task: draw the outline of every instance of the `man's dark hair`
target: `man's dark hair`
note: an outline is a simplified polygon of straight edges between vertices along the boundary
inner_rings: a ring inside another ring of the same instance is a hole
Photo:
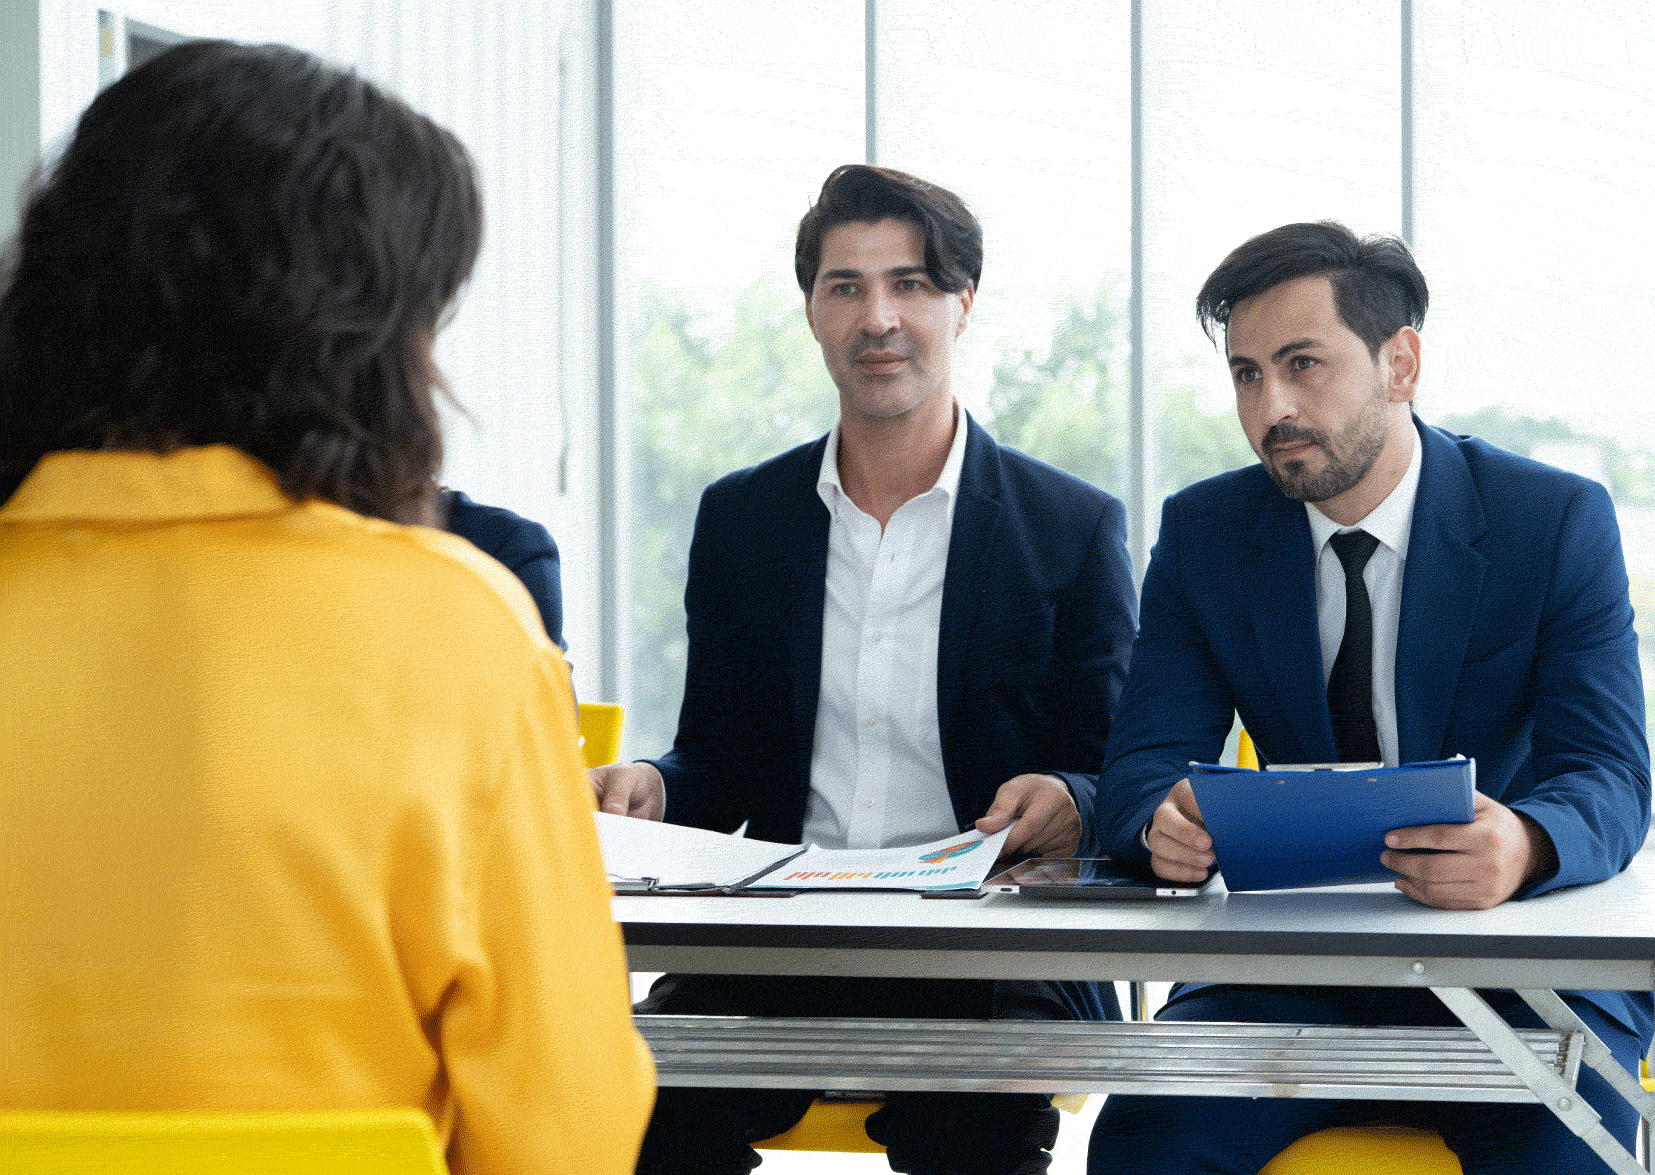
[[[195,40],[168,50],[107,88],[82,115],[70,146],[28,199],[0,307],[0,393],[4,414],[0,501],[11,494],[44,453],[67,449],[154,450],[224,442],[261,460],[292,498],[322,497],[368,515],[407,520],[428,491],[443,454],[432,390],[440,378],[428,361],[430,336],[473,266],[481,242],[481,205],[470,159],[454,136],[364,80],[289,47]]]
[[[807,297],[811,294],[819,269],[822,242],[827,230],[844,223],[873,223],[890,217],[918,224],[923,235],[927,276],[942,291],[955,293],[978,287],[982,265],[982,232],[978,221],[954,193],[897,170],[853,163],[836,168],[825,181],[818,198],[800,222],[795,251],[795,271],[798,282]]]
[[[1196,309],[1204,331],[1216,341],[1217,329],[1226,325],[1236,304],[1287,281],[1306,276],[1327,275],[1333,290],[1336,310],[1344,324],[1363,341],[1375,359],[1383,343],[1404,326],[1422,327],[1428,303],[1427,284],[1405,243],[1395,236],[1374,234],[1361,239],[1341,223],[1330,221],[1292,223],[1253,237],[1231,252],[1208,278],[1197,296]]]

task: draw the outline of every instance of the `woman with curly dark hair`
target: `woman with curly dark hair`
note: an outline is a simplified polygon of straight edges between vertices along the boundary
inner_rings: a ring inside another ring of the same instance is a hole
[[[430,344],[480,249],[481,207],[467,154],[452,135],[368,83],[289,48],[206,41],[177,46],[111,86],[84,113],[71,144],[28,201],[0,305],[0,662],[0,808],[7,901],[0,915],[0,1105],[28,1109],[278,1109],[415,1106],[429,1112],[457,1168],[475,1172],[630,1172],[651,1097],[650,1062],[630,1023],[621,943],[610,919],[564,664],[518,581],[460,538],[405,523],[425,518],[441,455]]]

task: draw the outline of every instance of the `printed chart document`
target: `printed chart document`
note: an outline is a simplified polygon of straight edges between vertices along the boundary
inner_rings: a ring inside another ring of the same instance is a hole
[[[618,892],[641,892],[653,889],[690,890],[713,890],[737,887],[809,848],[805,844],[789,845],[737,837],[701,829],[599,812],[595,816],[606,872]]]
[[[1388,768],[1365,765],[1357,769],[1341,769],[1341,765],[1271,766],[1262,771],[1191,763],[1189,778],[1227,887],[1231,892],[1391,881],[1397,876],[1379,863],[1387,831],[1427,824],[1471,822],[1475,761],[1458,757],[1449,760]]]
[[[928,890],[977,889],[989,873],[1013,824],[987,837],[975,829],[923,845],[881,849],[823,850],[814,846],[747,884],[749,888],[805,889],[868,888]]]
[[[606,871],[617,893],[702,892],[736,893],[746,890],[789,890],[851,888],[938,890],[978,888],[993,866],[1011,826],[987,837],[973,830],[923,845],[881,849],[824,850],[813,846],[757,841],[704,830],[602,813],[595,814]]]

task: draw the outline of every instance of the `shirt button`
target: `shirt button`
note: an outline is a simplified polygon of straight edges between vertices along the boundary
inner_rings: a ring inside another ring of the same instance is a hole
[[[878,719],[875,717],[870,717],[866,719],[866,725],[871,727],[877,725]]]
[[[872,634],[872,642],[878,644],[882,639],[883,634],[876,632]]]
[[[871,799],[865,801],[865,807],[871,809],[875,807],[875,801]]]

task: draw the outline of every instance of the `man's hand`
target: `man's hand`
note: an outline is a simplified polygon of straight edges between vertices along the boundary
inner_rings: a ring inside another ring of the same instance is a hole
[[[1212,850],[1212,839],[1205,829],[1192,787],[1187,778],[1176,784],[1155,811],[1145,840],[1150,850],[1153,871],[1162,878],[1180,882],[1200,882],[1207,878],[1216,858]]]
[[[1000,787],[990,808],[975,824],[976,829],[986,834],[998,832],[1014,819],[1018,822],[1002,848],[1001,857],[1025,856],[1072,857],[1079,846],[1081,831],[1079,814],[1066,785],[1056,777],[1038,774],[1025,774],[1013,778]]]
[[[1552,840],[1536,821],[1479,792],[1474,794],[1473,821],[1469,824],[1438,824],[1396,829],[1386,835],[1387,850],[1380,856],[1381,864],[1401,875],[1395,887],[1419,903],[1443,909],[1487,909],[1501,904],[1524,885],[1556,872],[1558,864]],[[1437,853],[1413,854],[1409,849],[1437,849]]]
[[[588,773],[600,810],[607,813],[657,821],[661,820],[665,806],[664,783],[659,771],[649,762],[615,763],[591,769]]]

